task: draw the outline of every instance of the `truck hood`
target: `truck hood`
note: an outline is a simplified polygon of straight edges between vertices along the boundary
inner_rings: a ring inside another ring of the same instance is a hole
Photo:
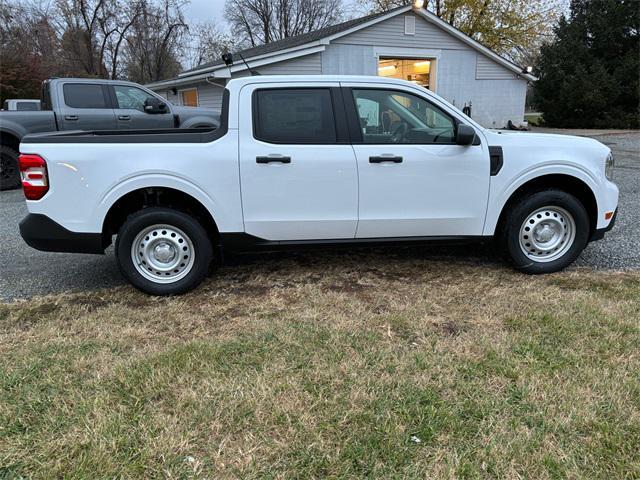
[[[536,148],[560,148],[558,149],[573,148],[582,149],[606,156],[610,151],[609,147],[598,141],[592,138],[570,135],[526,132],[494,130],[486,130],[485,133],[490,145]]]

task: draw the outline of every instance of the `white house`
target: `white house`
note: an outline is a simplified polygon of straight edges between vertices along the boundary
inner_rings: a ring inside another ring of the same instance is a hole
[[[262,74],[333,74],[378,75],[407,79],[435,92],[459,108],[470,107],[472,118],[487,127],[502,128],[511,120],[515,125],[523,121],[527,83],[536,79],[520,67],[469,37],[426,10],[409,5],[356,19],[308,33],[233,53],[234,64],[229,67],[222,60],[202,65],[182,73],[175,78],[146,85],[176,104],[221,108],[223,88],[228,79],[250,75],[242,57],[252,69]]]

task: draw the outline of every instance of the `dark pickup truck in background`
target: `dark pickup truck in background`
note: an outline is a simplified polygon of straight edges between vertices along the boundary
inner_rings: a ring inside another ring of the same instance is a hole
[[[214,109],[197,107],[175,106],[159,95],[135,83],[114,80],[57,78],[44,81],[42,88],[41,111],[0,111],[0,189],[18,188],[21,183],[17,161],[20,141],[26,134],[56,131],[85,130],[109,130],[132,129],[139,130],[185,128],[217,128],[219,124],[220,112]]]

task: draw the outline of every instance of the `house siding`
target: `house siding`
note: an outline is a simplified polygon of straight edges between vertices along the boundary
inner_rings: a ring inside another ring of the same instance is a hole
[[[217,109],[221,110],[222,106],[222,101],[224,88],[224,84],[219,84],[220,86],[211,85],[211,84],[206,83],[198,85],[198,100],[199,106],[204,107],[208,107]]]
[[[472,103],[471,117],[483,126],[490,128],[503,128],[509,120],[517,123],[523,120],[527,82],[520,78],[476,80],[476,52],[472,50],[460,51],[447,51],[439,60],[437,70],[438,80],[436,93],[460,109],[467,104]]]
[[[397,16],[337,39],[331,42],[337,44],[368,45],[378,45],[417,48],[464,49],[471,48],[440,28],[409,12],[409,15],[416,17],[415,34],[406,36],[404,15]]]
[[[368,45],[329,44],[322,53],[322,73],[332,75],[377,75],[377,67],[373,45]]]
[[[264,75],[310,74],[322,74],[322,68],[321,57],[319,53],[318,53],[255,68],[256,71]],[[198,94],[199,106],[221,109],[225,80],[220,81],[221,88],[207,83],[202,83],[198,84]],[[234,78],[249,76],[250,72],[245,71],[234,74]],[[191,87],[181,87],[181,89]]]
[[[513,72],[482,54],[478,53],[476,55],[476,71],[475,78],[479,80],[505,80],[518,79],[519,77]]]
[[[323,73],[322,68],[322,60],[320,52],[308,55],[256,68],[257,71],[265,75],[286,75],[290,74],[313,75],[318,75]]]

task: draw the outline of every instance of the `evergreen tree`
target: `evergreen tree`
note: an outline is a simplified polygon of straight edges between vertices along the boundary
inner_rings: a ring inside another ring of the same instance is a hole
[[[539,79],[534,86],[534,102],[537,108],[542,111],[546,126],[583,128],[598,127],[636,128],[640,126],[640,2],[633,0],[572,0],[569,18],[561,18],[555,30],[556,37],[553,43],[542,47],[536,71]]]

